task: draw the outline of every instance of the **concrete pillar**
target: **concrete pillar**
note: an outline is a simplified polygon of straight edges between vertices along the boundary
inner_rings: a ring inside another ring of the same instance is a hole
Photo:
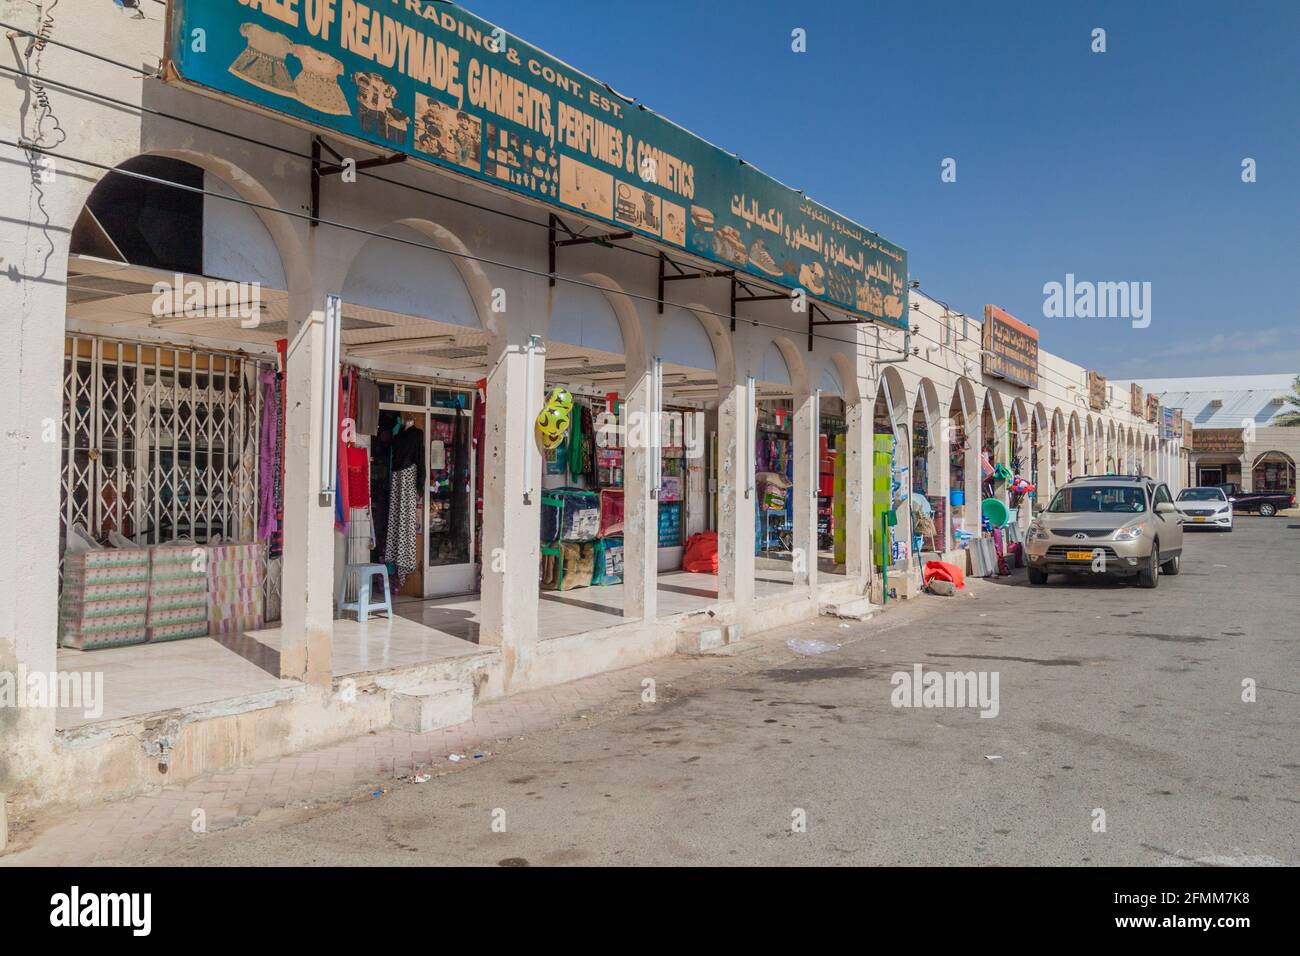
[[[746,613],[753,603],[755,582],[755,492],[752,488],[754,471],[754,412],[746,384],[742,382],[722,387],[718,414],[719,600],[734,602],[739,612]]]
[[[939,417],[939,410],[927,408],[927,425],[929,430],[930,442],[928,453],[928,479],[927,490],[930,495],[940,497],[943,502],[944,519],[941,523],[943,527],[936,526],[937,533],[942,537],[945,548],[952,548],[953,542],[951,531],[951,509],[949,496],[950,484],[950,471],[948,438],[951,425],[946,417]]]
[[[325,298],[321,289],[295,292],[290,299],[289,343],[285,371],[286,383],[283,570],[282,574],[280,676],[326,687],[332,684],[332,644],[334,608],[334,502],[321,500],[322,407],[337,381],[326,381],[322,358],[326,340]]]
[[[860,399],[846,405],[845,470],[845,521],[846,565],[845,572],[848,577],[860,579],[865,587],[869,583],[873,568],[872,547],[874,529],[872,519],[873,507],[872,404]]]
[[[969,410],[965,416],[965,429],[968,448],[966,454],[966,464],[963,475],[965,496],[964,519],[963,525],[966,532],[973,536],[978,536],[981,526],[982,481],[981,464],[983,441],[983,417],[980,411],[982,407],[977,400],[973,414]]]
[[[480,644],[501,646],[507,684],[530,653],[537,636],[539,601],[540,517],[542,458],[534,437],[534,421],[542,406],[544,382],[544,357],[538,344],[531,393],[528,388],[529,353],[526,343],[498,344],[499,357],[488,377],[485,417]]]
[[[56,667],[62,395],[69,229],[91,185],[62,174],[55,185],[44,185],[40,207],[32,178],[41,174],[23,162],[23,156],[10,150],[0,169],[0,195],[5,196],[7,215],[22,222],[6,221],[0,253],[7,274],[0,284],[0,331],[6,346],[0,350],[0,470],[8,500],[0,515],[0,549],[9,559],[0,580],[0,673],[17,682],[19,668],[51,675]],[[53,756],[55,709],[51,707],[0,707],[0,801],[6,793],[17,798],[39,786],[39,767]]]
[[[624,406],[624,422],[628,424],[624,446],[624,569],[623,586],[625,598],[624,614],[625,618],[652,620],[657,614],[658,515],[657,488],[652,486],[653,456],[661,445],[655,436],[662,424],[656,417],[652,370],[629,369]]]
[[[815,591],[817,584],[817,501],[818,440],[817,399],[810,394],[795,398],[792,428],[793,468],[793,485],[789,492],[792,496],[794,557],[793,566],[795,587]]]

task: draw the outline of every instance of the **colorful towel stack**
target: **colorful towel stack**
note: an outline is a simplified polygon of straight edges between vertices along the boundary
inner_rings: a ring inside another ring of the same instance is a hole
[[[208,547],[163,545],[150,548],[151,570],[149,586],[148,635],[149,642],[159,642],[204,636],[208,635],[208,577],[207,573]]]
[[[213,545],[208,553],[209,617],[210,633],[218,634],[257,629],[263,626],[263,591],[265,547],[259,543]]]
[[[86,650],[143,643],[147,638],[146,621],[149,597],[150,555],[148,550],[131,548],[67,553],[65,557],[59,633],[62,646]]]

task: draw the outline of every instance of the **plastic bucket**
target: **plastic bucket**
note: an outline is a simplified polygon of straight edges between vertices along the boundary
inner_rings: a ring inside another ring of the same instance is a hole
[[[950,492],[950,504],[955,507],[964,505],[965,499],[964,490],[958,489],[952,489]]]
[[[987,498],[982,501],[981,510],[982,515],[992,527],[999,528],[1007,524],[1009,517],[1007,505],[997,498]]]

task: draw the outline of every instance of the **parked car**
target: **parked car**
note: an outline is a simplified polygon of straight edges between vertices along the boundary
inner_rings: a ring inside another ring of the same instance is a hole
[[[1228,483],[1217,486],[1228,495],[1234,511],[1257,513],[1264,517],[1272,517],[1283,509],[1295,507],[1295,495],[1288,493],[1264,492],[1245,493],[1236,483]]]
[[[1050,574],[1136,577],[1141,587],[1156,588],[1161,574],[1177,575],[1180,571],[1183,543],[1182,518],[1166,485],[1147,476],[1105,476],[1080,477],[1061,488],[1028,528],[1026,543],[1029,583],[1036,586],[1046,583]]]
[[[1233,528],[1233,506],[1229,497],[1220,487],[1188,487],[1179,492],[1174,504],[1183,516],[1185,527],[1202,527],[1231,532]]]

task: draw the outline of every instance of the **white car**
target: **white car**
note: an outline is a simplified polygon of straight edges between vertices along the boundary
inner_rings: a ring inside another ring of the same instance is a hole
[[[1183,517],[1185,529],[1191,527],[1204,527],[1231,532],[1233,527],[1233,516],[1231,500],[1220,487],[1192,487],[1181,490],[1175,501],[1175,506]]]

